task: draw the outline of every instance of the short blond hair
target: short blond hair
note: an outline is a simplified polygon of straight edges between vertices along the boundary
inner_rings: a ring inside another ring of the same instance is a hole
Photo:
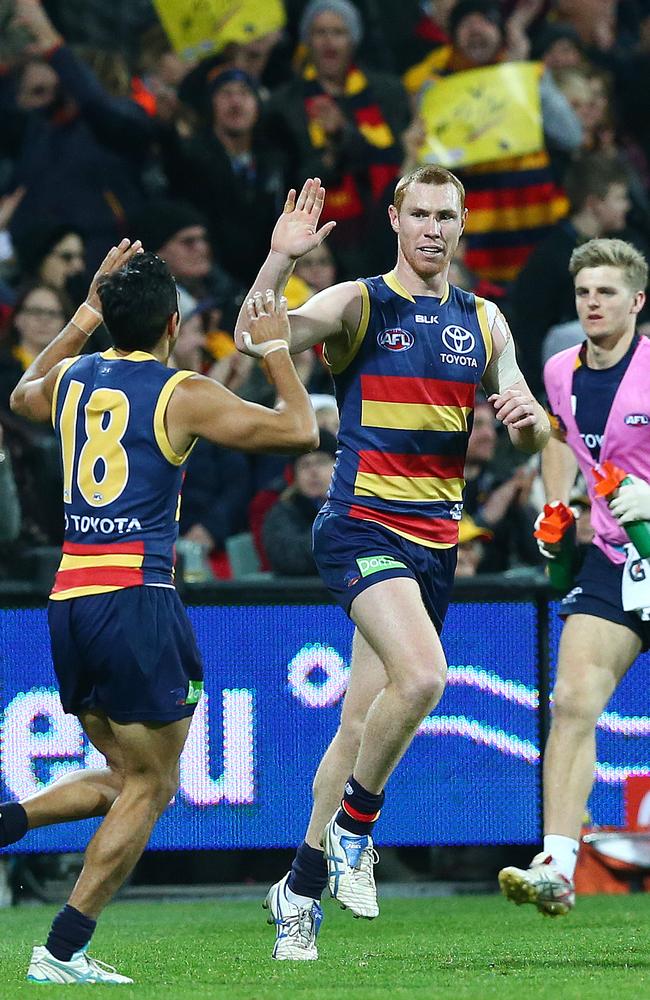
[[[396,186],[394,196],[394,204],[399,213],[399,211],[407,190],[412,185],[418,183],[439,186],[450,184],[456,188],[460,196],[461,213],[465,209],[465,190],[461,181],[452,173],[444,167],[434,164],[430,164],[418,168],[400,178]]]
[[[648,280],[648,264],[643,254],[631,244],[620,239],[602,238],[596,238],[588,241],[575,249],[570,257],[569,270],[574,279],[581,269],[602,266],[616,267],[622,271],[626,283],[632,292],[645,291]]]

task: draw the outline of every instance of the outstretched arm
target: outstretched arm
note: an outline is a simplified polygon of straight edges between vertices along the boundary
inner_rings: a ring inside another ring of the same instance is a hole
[[[45,422],[51,418],[50,408],[56,376],[55,367],[66,358],[74,357],[82,351],[88,338],[102,321],[101,303],[97,290],[100,279],[125,265],[132,256],[141,251],[141,241],[132,242],[126,238],[109,251],[93,278],[85,301],[79,307],[72,318],[54,340],[37,356],[25,372],[11,395],[10,406],[13,411],[34,421]]]
[[[248,330],[242,331],[242,338],[253,355],[264,359],[268,373],[278,393],[274,409],[242,400],[211,378],[196,375],[180,383],[174,390],[167,409],[166,422],[169,440],[177,454],[182,455],[197,436],[218,444],[247,451],[296,453],[309,451],[317,446],[319,438],[315,415],[308,395],[296,372],[289,354],[291,334],[285,301],[282,297],[277,305],[274,293],[270,288],[263,296],[257,292],[246,305]]]
[[[317,229],[325,199],[325,191],[318,178],[308,178],[298,196],[293,188],[289,191],[282,214],[275,225],[271,240],[271,249],[240,311],[235,330],[235,341],[239,349],[248,352],[241,336],[247,324],[246,306],[256,293],[271,289],[277,297],[282,295],[297,259],[322,243],[336,225],[330,221]],[[298,310],[290,312],[292,353],[298,353],[329,337],[344,336],[348,329],[356,330],[361,310],[361,300],[358,288],[354,282],[347,282],[325,290]],[[355,303],[358,313],[355,318]]]
[[[542,450],[550,437],[550,422],[544,410],[533,396],[518,366],[513,338],[507,322],[498,309],[491,327],[493,355],[483,377],[483,386],[494,408],[497,419],[506,426],[513,445],[519,450],[532,454]]]

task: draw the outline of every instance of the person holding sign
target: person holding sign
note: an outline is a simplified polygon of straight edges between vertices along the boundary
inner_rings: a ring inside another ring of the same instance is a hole
[[[314,782],[314,804],[308,830],[288,874],[270,889],[265,902],[277,935],[272,956],[282,960],[315,960],[318,956],[316,940],[322,917],[320,898],[327,883],[334,898],[358,917],[378,916],[372,831],[382,809],[385,784],[413,739],[422,720],[438,703],[445,685],[446,661],[440,638],[454,575],[459,522],[463,511],[463,472],[477,386],[482,384],[515,446],[530,454],[542,449],[550,433],[548,419],[520,374],[508,325],[494,304],[448,284],[448,272],[467,218],[462,183],[446,169],[431,165],[400,178],[388,216],[398,242],[396,267],[386,275],[332,285],[289,314],[293,350],[301,351],[321,342],[334,379],[341,418],[337,457],[327,501],[316,518],[313,531],[314,558],[322,580],[356,625],[349,682],[339,729],[321,761]],[[297,260],[322,242],[335,226],[331,221],[318,228],[326,193],[317,178],[307,180],[298,196],[292,189],[274,229],[270,251],[238,319],[235,335],[239,348],[251,353],[244,342],[246,312],[267,287],[280,296]]]
[[[575,906],[574,876],[582,820],[595,775],[595,726],[610,697],[640,652],[650,647],[650,565],[629,541],[627,528],[635,522],[650,520],[650,390],[647,375],[650,358],[650,340],[637,334],[635,321],[644,303],[649,268],[643,255],[628,242],[598,237],[574,249],[569,266],[575,285],[576,308],[587,342],[556,354],[545,364],[544,377],[552,418],[553,434],[542,456],[542,472],[548,503],[567,506],[578,468],[585,478],[591,501],[591,519],[595,534],[573,587],[562,602],[561,615],[567,619],[562,634],[554,693],[553,719],[544,757],[544,844],[528,869],[504,868],[498,875],[503,895],[517,903],[533,903],[542,914],[566,914]],[[612,495],[606,480],[613,463],[629,475]],[[541,543],[540,548],[549,560],[557,557],[561,543]]]
[[[439,138],[436,147],[447,147],[447,158],[436,148],[432,158],[459,172],[467,192],[468,222],[464,236],[467,248],[464,260],[468,268],[482,279],[498,283],[512,282],[536,245],[568,210],[567,200],[556,183],[545,138],[553,139],[554,147],[569,154],[578,149],[583,138],[580,124],[569,104],[541,65],[522,62],[528,54],[522,18],[533,11],[515,13],[505,22],[501,5],[493,0],[461,0],[453,6],[449,19],[450,44],[436,49],[423,62],[409,69],[403,78],[407,91],[420,101],[420,110],[432,135]],[[513,93],[528,95],[527,116],[512,99]],[[437,97],[438,83],[449,88],[451,95]],[[523,122],[516,135],[511,120]],[[537,132],[537,144],[529,144],[530,135]],[[467,121],[475,121],[474,130],[464,128]],[[513,34],[519,39],[517,49],[512,48]],[[491,148],[488,124],[493,123]],[[459,148],[458,133],[465,137]]]

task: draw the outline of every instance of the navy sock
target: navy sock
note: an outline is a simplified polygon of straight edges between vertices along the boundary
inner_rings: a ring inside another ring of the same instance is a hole
[[[17,802],[0,803],[0,847],[5,847],[21,839],[26,833],[28,829],[28,824],[27,815],[22,805]]]
[[[96,926],[96,921],[92,920],[67,903],[54,919],[46,944],[46,948],[53,956],[61,961],[69,961],[73,954],[85,947],[89,943]]]
[[[351,775],[346,784],[340,810],[336,817],[336,823],[345,830],[357,835],[370,834],[379,816],[384,800],[384,792],[377,794],[368,791]]]
[[[304,841],[297,850],[288,879],[288,886],[291,891],[297,894],[316,899],[320,899],[327,884],[327,865],[322,850],[314,849]]]

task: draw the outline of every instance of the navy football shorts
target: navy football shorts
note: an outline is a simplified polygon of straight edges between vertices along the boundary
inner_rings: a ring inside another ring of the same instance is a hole
[[[560,603],[560,615],[565,618],[573,614],[583,614],[593,616],[625,626],[640,637],[644,650],[650,649],[650,622],[645,622],[634,612],[625,611],[622,606],[621,591],[624,564],[613,564],[597,546],[589,545],[584,561],[576,579],[574,587]]]
[[[455,548],[437,549],[414,543],[374,522],[351,518],[324,508],[318,515],[313,525],[313,554],[320,576],[332,595],[348,614],[353,600],[368,587],[384,580],[400,577],[412,577],[419,585],[423,602],[438,633],[441,632],[453,585],[457,554]]]
[[[192,715],[203,688],[203,668],[193,632],[184,607],[175,589],[166,587],[136,586],[108,593],[49,602],[48,617],[54,668],[58,679],[62,704],[65,711],[77,715],[86,710],[99,710],[115,721],[124,723],[142,721],[170,722]]]

